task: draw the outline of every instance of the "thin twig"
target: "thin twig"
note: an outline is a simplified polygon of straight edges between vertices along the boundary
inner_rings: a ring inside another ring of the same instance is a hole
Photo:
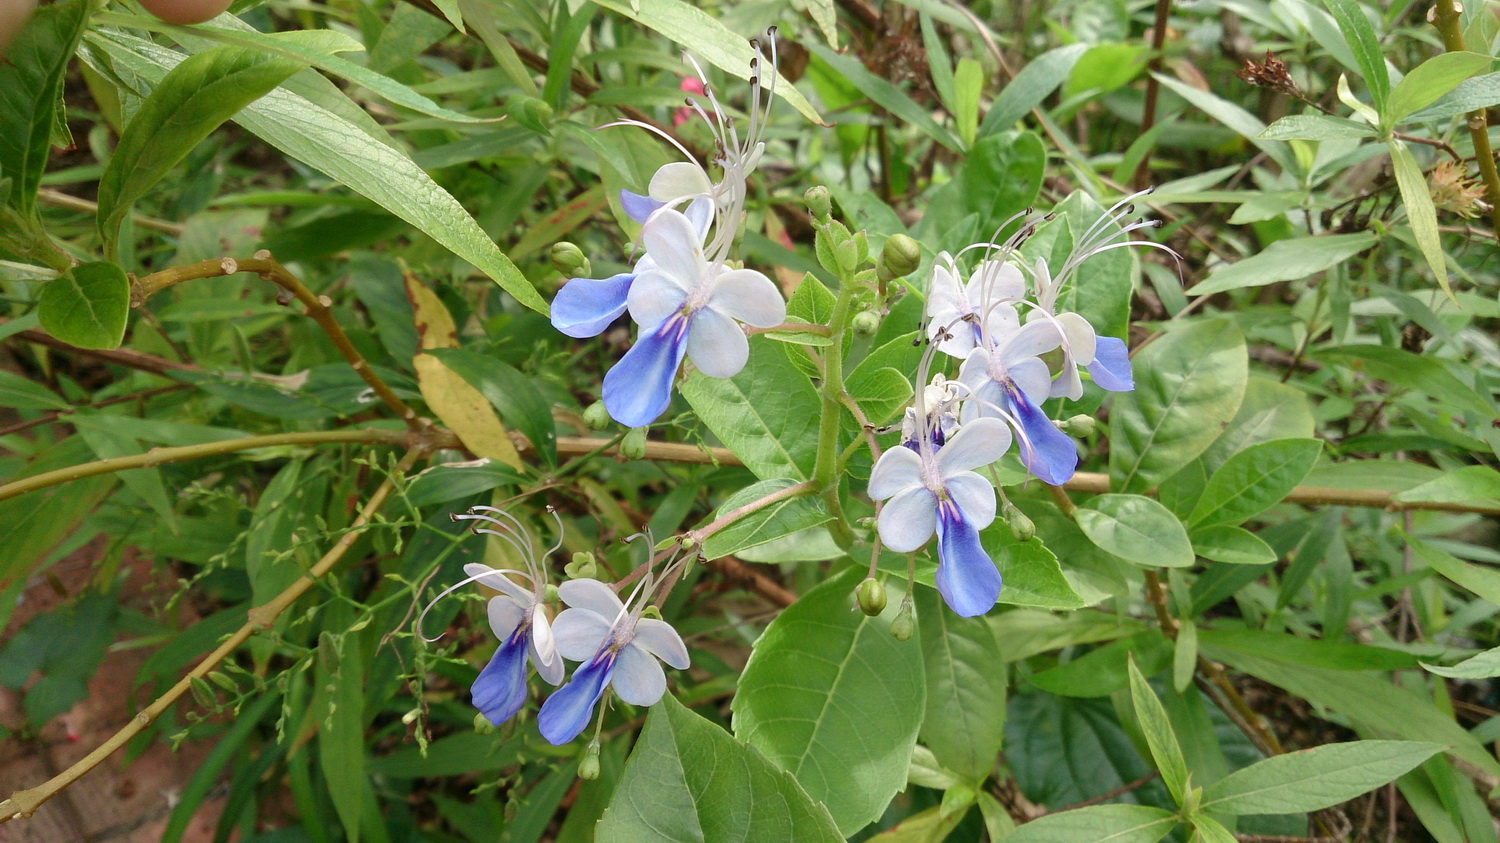
[[[1157,114],[1160,84],[1156,75],[1163,70],[1163,51],[1171,4],[1171,0],[1157,0],[1152,35],[1152,57],[1149,62],[1143,116],[1139,131],[1142,137],[1154,127]],[[1145,189],[1150,183],[1150,163],[1152,148],[1148,145],[1132,177],[1133,186],[1137,191]]]
[[[1467,114],[1467,124],[1475,152],[1476,160],[1486,191],[1492,225],[1495,235],[1500,239],[1500,173],[1497,169],[1495,156],[1490,143],[1485,109],[1479,109]],[[1448,52],[1463,52],[1467,50],[1458,7],[1454,0],[1435,0],[1432,19],[1441,36],[1444,47]]]

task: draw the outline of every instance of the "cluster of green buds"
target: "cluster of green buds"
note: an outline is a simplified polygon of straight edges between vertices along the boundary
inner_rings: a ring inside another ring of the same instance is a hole
[[[890,286],[890,282],[914,273],[921,261],[921,246],[906,234],[894,234],[886,239],[877,256],[872,261],[869,240],[865,232],[852,232],[841,222],[833,218],[831,193],[825,186],[813,186],[804,195],[816,234],[815,249],[820,264],[842,280],[850,279],[859,287],[851,303],[853,315],[848,327],[859,337],[871,337],[878,331],[882,316],[900,289]]]

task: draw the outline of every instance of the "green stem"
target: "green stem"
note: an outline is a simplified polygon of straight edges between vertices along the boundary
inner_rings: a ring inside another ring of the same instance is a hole
[[[1491,222],[1496,236],[1500,238],[1500,173],[1497,168],[1495,155],[1490,144],[1485,109],[1480,109],[1467,114],[1467,121],[1478,167],[1486,189],[1486,197],[1491,207],[1490,212]],[[1445,50],[1452,52],[1461,52],[1467,49],[1461,24],[1459,8],[1452,0],[1436,0],[1434,7],[1434,23],[1441,37]]]
[[[844,513],[839,495],[839,461],[838,436],[842,414],[841,399],[845,392],[842,369],[843,361],[843,341],[849,318],[849,311],[856,286],[852,272],[842,271],[837,299],[829,323],[829,335],[832,342],[824,356],[823,377],[820,386],[821,405],[816,459],[812,479],[833,518],[829,525],[830,532],[838,545],[847,549],[855,540]]]

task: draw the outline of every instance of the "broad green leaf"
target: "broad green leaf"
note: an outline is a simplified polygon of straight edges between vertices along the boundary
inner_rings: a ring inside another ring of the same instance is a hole
[[[1211,560],[1230,564],[1253,565],[1271,564],[1277,557],[1275,551],[1264,541],[1254,534],[1239,527],[1227,525],[1193,528],[1188,534],[1195,554]]]
[[[1129,685],[1127,658],[1133,657],[1143,665],[1147,673],[1154,674],[1171,664],[1174,654],[1170,641],[1156,629],[1150,629],[1110,642],[1072,660],[1032,675],[1027,679],[1032,685],[1059,696],[1086,698],[1107,696]]]
[[[1021,689],[1014,694],[1010,705],[1004,759],[1026,798],[1035,804],[1053,806],[1070,805],[1122,787],[1151,772],[1152,767],[1120,725],[1114,705],[1109,699],[1074,699]],[[1126,793],[1121,801],[1169,804],[1171,799],[1161,782],[1152,782]],[[1126,683],[1123,653],[1119,660],[1121,689]],[[1055,840],[1094,839],[1086,836],[1082,838],[1064,837]]]
[[[1188,520],[1190,527],[1205,527],[1223,524],[1235,525],[1245,521],[1278,503],[1307,476],[1322,450],[1322,442],[1315,439],[1280,439],[1254,445],[1232,456],[1211,477]]]
[[[439,464],[420,472],[411,478],[405,492],[405,499],[414,506],[421,507],[463,498],[504,485],[514,485],[526,482],[526,478],[514,469],[496,460],[481,458],[467,462]]]
[[[901,120],[921,130],[932,139],[955,152],[962,152],[962,145],[957,138],[933,119],[926,108],[919,105],[889,81],[872,73],[853,57],[840,54],[821,44],[807,43],[809,50],[829,65],[869,98]]]
[[[718,19],[699,7],[679,0],[602,0],[597,4],[637,22],[692,51],[694,55],[740,79],[749,80],[754,53],[746,36],[728,28]],[[775,79],[775,93],[814,124],[824,124],[823,120],[802,95],[783,75]],[[822,45],[808,44],[814,51]]]
[[[1202,807],[1216,814],[1280,814],[1316,811],[1344,802],[1392,781],[1443,749],[1437,744],[1412,741],[1370,740],[1331,744],[1271,757],[1234,772],[1205,788]]]
[[[710,378],[696,371],[682,382],[680,391],[706,425],[759,479],[807,479],[814,462],[820,401],[809,380],[787,359],[787,346],[780,343],[752,340],[747,366],[732,378]]]
[[[1353,0],[1324,0],[1324,4],[1335,20],[1359,67],[1361,74],[1370,90],[1375,109],[1385,114],[1391,89],[1389,75],[1376,33],[1365,14],[1363,6]]]
[[[0,178],[12,180],[5,202],[25,216],[31,215],[40,180],[48,158],[56,110],[62,94],[65,75],[86,26],[90,5],[89,0],[67,0],[41,7],[22,28],[0,62]]]
[[[1199,629],[1200,645],[1205,648],[1222,648],[1290,664],[1296,664],[1328,671],[1369,670],[1392,671],[1416,667],[1416,658],[1411,654],[1389,648],[1355,644],[1340,641],[1305,638],[1290,634],[1253,629]]]
[[[1445,52],[1432,57],[1411,70],[1394,88],[1383,114],[1385,127],[1393,127],[1415,112],[1432,104],[1451,91],[1461,82],[1490,67],[1492,60],[1489,56],[1472,52]]]
[[[890,621],[896,614],[895,600],[878,619],[853,610],[853,591],[864,572],[852,569],[815,588],[771,622],[753,648],[733,702],[735,734],[794,775],[812,799],[826,805],[842,833],[848,836],[881,816],[893,796],[906,786],[907,770],[925,706],[925,685],[919,640],[896,641],[890,632]]]
[[[1007,686],[1005,665],[996,636],[984,618],[963,618],[949,612],[935,589],[917,588],[915,596],[927,689],[925,712],[919,738],[944,767],[961,775],[968,784],[983,781],[993,769],[1003,742]]]
[[[1143,566],[1186,567],[1194,564],[1195,558],[1186,530],[1180,520],[1156,500],[1139,495],[1108,494],[1095,497],[1077,510],[1075,517],[1081,529],[1100,548],[1127,561]]]
[[[118,479],[112,475],[102,475],[53,486],[0,502],[0,545],[7,549],[0,559],[0,590],[8,589],[35,573],[48,554],[82,522],[117,484]],[[75,466],[90,459],[90,451],[79,437],[69,437],[43,451],[15,473],[11,480]],[[0,606],[0,619],[6,618],[13,607]]]
[[[710,560],[733,554],[827,522],[830,518],[825,505],[819,498],[806,494],[778,501],[740,518],[712,535],[704,541],[702,551],[705,558]],[[773,479],[758,482],[732,495],[719,507],[714,517],[720,517],[737,508],[792,485],[793,481],[786,479]]]
[[[1110,432],[1110,472],[1114,490],[1134,492],[1144,490],[1168,478],[1204,451],[1235,415],[1245,392],[1248,364],[1243,336],[1232,323],[1211,319],[1174,330],[1139,351],[1133,361],[1137,389],[1114,396]]]
[[[1311,402],[1303,391],[1268,378],[1252,376],[1248,381],[1240,408],[1224,430],[1203,453],[1201,460],[1208,472],[1215,471],[1232,455],[1253,444],[1277,439],[1310,438],[1314,436],[1315,424]]]
[[[1341,346],[1317,351],[1315,355],[1320,361],[1344,365],[1395,386],[1417,390],[1449,405],[1452,410],[1478,414],[1481,418],[1492,419],[1496,414],[1495,406],[1458,378],[1440,361],[1398,348],[1370,344]]]
[[[1046,150],[1039,136],[1028,130],[989,135],[979,139],[969,151],[960,174],[955,181],[964,212],[977,214],[981,231],[988,235],[997,226],[1034,203],[1040,189],[1046,161]]]
[[[976,60],[967,57],[960,60],[954,72],[954,101],[953,106],[955,123],[961,141],[967,146],[972,146],[977,132],[979,100],[983,90],[984,77],[982,67]]]
[[[178,529],[173,506],[173,497],[169,495],[160,468],[148,467],[119,472],[119,477],[125,485],[145,502],[158,517],[174,532]],[[139,455],[144,449],[139,441],[133,437],[109,426],[108,421],[102,424],[95,420],[78,419],[77,432],[100,460]]]
[[[95,261],[77,265],[59,277],[46,283],[41,292],[39,303],[39,316],[42,327],[58,339],[80,348],[103,349],[116,349],[123,339],[130,307],[131,285],[123,270],[116,264],[106,261]]]
[[[669,694],[653,707],[595,834],[599,843],[635,843],[646,840],[690,842],[728,840],[751,841],[843,841],[826,808],[814,802],[791,775],[777,767],[752,745],[744,744],[680,704]]]
[[[336,636],[324,631],[319,639],[315,673],[318,684],[326,692],[326,711],[321,712],[319,761],[338,817],[350,841],[358,842],[368,784],[364,743],[364,658],[356,636],[349,634]]]
[[[1017,827],[1016,831],[1003,838],[1004,843],[1058,843],[1062,841],[1089,841],[1093,843],[1157,843],[1173,829],[1177,822],[1176,815],[1163,809],[1145,805],[1111,804],[1093,806],[1047,815]]]
[[[1392,499],[1403,502],[1418,502],[1465,503],[1479,505],[1500,506],[1500,472],[1487,466],[1466,466],[1444,473],[1441,477],[1394,495]]]
[[[969,800],[962,810],[944,811],[950,793],[957,792],[951,790],[944,793],[944,803],[910,815],[891,828],[867,839],[869,843],[927,843],[944,840],[964,818],[967,808],[973,803],[974,791],[964,786],[959,786]]]
[[[1256,137],[1269,140],[1309,140],[1318,141],[1325,140],[1375,137],[1377,133],[1375,129],[1361,122],[1320,114],[1285,116],[1269,126]]]
[[[8,370],[0,370],[0,407],[24,410],[67,410],[71,405],[51,390],[39,383]]]
[[[1244,109],[1210,92],[1202,90],[1165,74],[1155,73],[1155,78],[1164,86],[1254,144],[1275,162],[1291,173],[1298,173],[1302,171],[1286,142],[1259,139],[1267,127],[1260,119]]]
[[[1128,658],[1129,682],[1133,707],[1152,756],[1170,793],[1180,805],[1185,797],[1188,772],[1180,747],[1164,708],[1133,660]]]
[[[556,438],[550,408],[531,379],[512,367],[491,357],[460,348],[431,348],[426,352],[436,357],[449,369],[455,372],[487,399],[504,420],[527,437],[550,465],[557,465]]]
[[[1458,679],[1480,679],[1500,677],[1500,646],[1478,654],[1451,666],[1432,665],[1422,661],[1421,666],[1432,673],[1449,678]]]
[[[241,111],[234,120],[285,153],[316,168],[418,228],[459,257],[479,268],[522,304],[546,315],[548,308],[535,289],[456,200],[412,162],[410,158],[370,136],[358,126],[296,94],[279,88]],[[180,54],[119,32],[101,32],[89,37],[113,59],[150,80],[158,81],[183,58]]]
[[[1003,586],[997,602],[1004,604],[1061,610],[1080,609],[1088,603],[1077,591],[1064,573],[1056,555],[1039,538],[1024,542],[1016,540],[1003,519],[999,519],[981,533],[982,545],[1001,572]]]
[[[1234,263],[1217,267],[1203,281],[1184,292],[1193,296],[1209,295],[1229,290],[1303,279],[1342,263],[1377,243],[1377,236],[1367,231],[1351,234],[1318,236],[1276,241],[1262,252]]]
[[[1191,817],[1191,823],[1195,832],[1194,843],[1236,843],[1237,839],[1224,825],[1211,816],[1204,814],[1198,814]]]
[[[164,76],[128,123],[100,178],[97,223],[108,254],[113,254],[121,222],[135,201],[171,171],[195,146],[241,109],[277,87],[284,80],[304,66],[300,61],[268,54],[254,48],[222,46],[188,57]]]
[[[1077,61],[1064,86],[1061,96],[1066,101],[1073,101],[1075,97],[1085,94],[1100,96],[1114,91],[1135,79],[1146,66],[1149,59],[1150,49],[1147,45],[1139,43],[1106,42],[1093,44]]]
[[[1419,558],[1444,577],[1493,604],[1500,605],[1500,572],[1486,566],[1469,563],[1425,542],[1407,535],[1406,540]]]
[[[1466,79],[1444,97],[1428,107],[1410,116],[1407,122],[1415,123],[1445,120],[1461,114],[1500,105],[1500,71]]]
[[[1394,174],[1412,232],[1419,249],[1443,291],[1451,296],[1444,252],[1438,227],[1436,212],[1427,180],[1407,145],[1401,140],[1392,138],[1388,143]]]
[[[1006,130],[1039,105],[1068,78],[1078,59],[1088,50],[1088,45],[1080,43],[1055,48],[1029,61],[998,94],[985,116],[979,131],[981,137]]]

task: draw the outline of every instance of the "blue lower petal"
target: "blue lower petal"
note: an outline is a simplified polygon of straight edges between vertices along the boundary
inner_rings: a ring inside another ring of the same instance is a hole
[[[1086,368],[1094,382],[1105,390],[1118,392],[1133,391],[1134,385],[1128,348],[1123,340],[1112,337],[1102,336],[1097,339],[1095,359]]]
[[[625,312],[630,288],[636,277],[635,273],[621,273],[605,279],[572,278],[558,292],[551,305],[551,322],[556,329],[571,337],[584,338],[598,335]]]
[[[603,382],[603,399],[610,416],[627,427],[640,427],[651,423],[665,411],[670,401],[672,384],[685,353],[690,319],[679,312],[670,316],[661,324],[649,330],[643,330],[636,343],[606,375]]]
[[[936,575],[936,584],[946,603],[958,616],[969,617],[985,614],[996,604],[1002,585],[1001,576],[995,564],[984,550],[977,531],[950,498],[939,502],[937,526],[939,564]]]
[[[1050,485],[1061,485],[1073,476],[1078,460],[1076,447],[1072,439],[1065,434],[1018,389],[1006,383],[1006,391],[1010,410],[1018,420],[1022,431],[1020,455],[1023,463],[1032,474]]]
[[[645,223],[652,213],[661,208],[664,203],[654,200],[647,196],[622,189],[619,194],[622,208],[628,217],[638,223]]]
[[[473,705],[493,724],[498,726],[513,717],[525,702],[528,690],[526,681],[527,635],[528,625],[523,625],[508,639],[503,642],[471,687]]]
[[[609,681],[614,669],[616,652],[608,651],[595,656],[591,661],[576,670],[570,681],[551,695],[543,704],[538,715],[538,728],[543,737],[555,746],[569,743],[587,727],[596,705]]]

